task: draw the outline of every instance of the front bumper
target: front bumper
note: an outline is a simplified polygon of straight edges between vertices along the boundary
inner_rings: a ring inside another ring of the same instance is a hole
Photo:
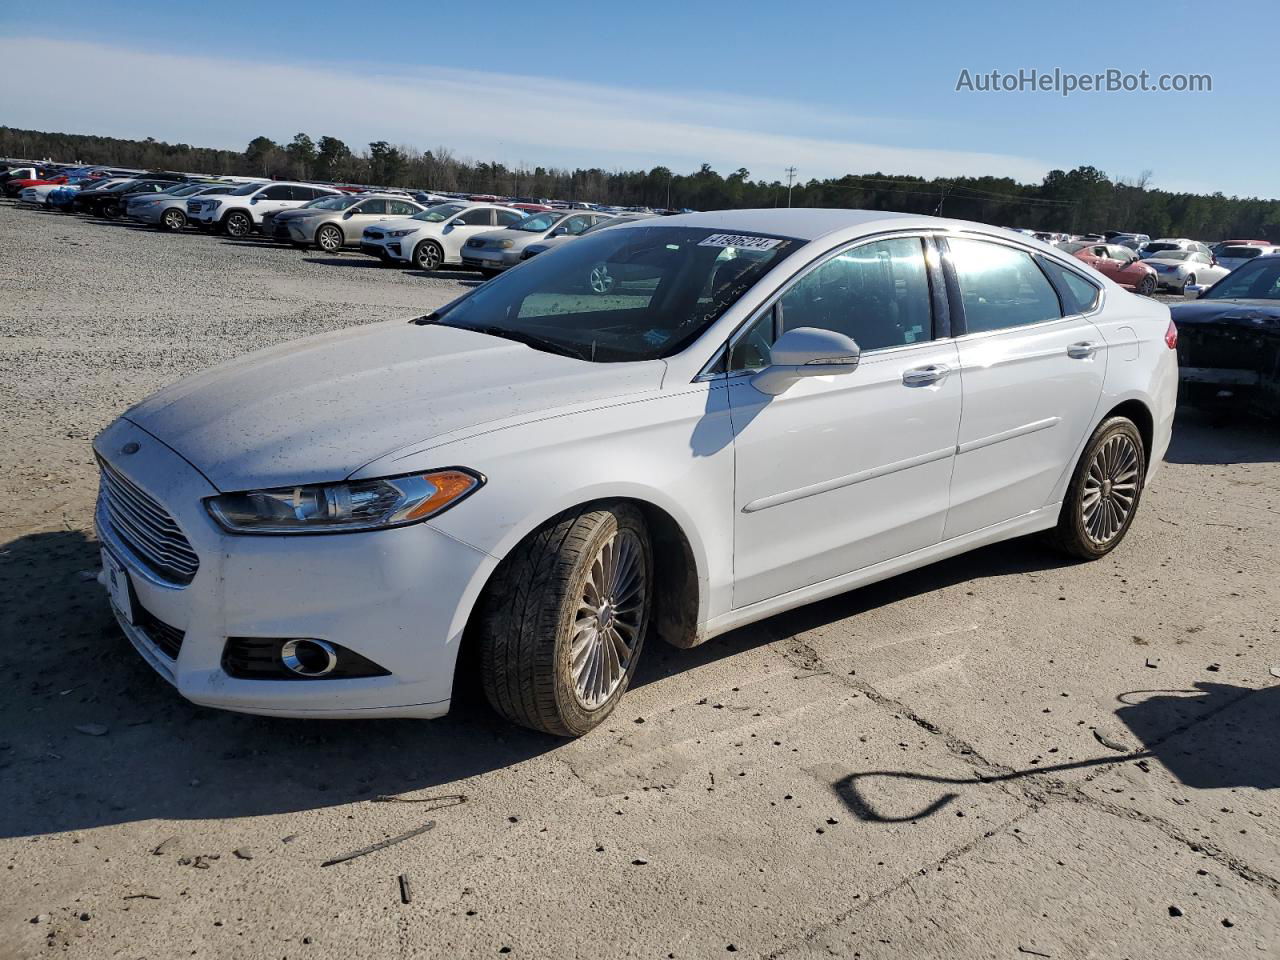
[[[121,627],[139,653],[186,698],[200,705],[256,714],[305,717],[435,717],[447,712],[452,689],[453,670],[468,614],[497,561],[424,523],[391,530],[340,535],[235,536],[224,533],[207,514],[202,500],[219,492],[184,459],[129,421],[120,419],[95,440],[95,453],[169,511],[200,560],[191,582],[180,586],[155,575],[114,529],[101,502],[96,518],[98,537],[127,570],[135,598],[135,626],[122,622]],[[221,662],[228,637],[315,637],[353,650],[389,671],[389,675],[363,678],[302,680],[243,679],[227,675]],[[175,656],[169,656],[147,630],[152,619],[178,636]],[[140,447],[127,457],[120,450],[133,441]]]
[[[406,246],[406,242],[412,242],[412,236],[403,238],[372,239],[367,237],[362,237],[359,247],[361,253],[383,259],[389,259],[399,262],[408,262],[411,256],[412,246]]]
[[[520,261],[520,250],[503,250],[471,249],[464,247],[461,255],[462,265],[467,268],[476,270],[499,271],[505,270],[517,265]]]

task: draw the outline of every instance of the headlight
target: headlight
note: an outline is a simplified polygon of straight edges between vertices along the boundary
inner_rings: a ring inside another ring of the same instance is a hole
[[[397,238],[407,236],[417,231],[414,229],[402,229],[389,231],[384,235],[393,238]]]
[[[514,248],[514,242],[511,240],[501,240],[496,243],[496,248],[504,250]]]
[[[379,479],[320,485],[278,488],[220,495],[206,500],[207,508],[216,521],[229,532],[245,534],[326,533],[380,529],[408,525],[435,515],[467,497],[484,483],[483,476],[461,468],[451,468],[436,471]]]

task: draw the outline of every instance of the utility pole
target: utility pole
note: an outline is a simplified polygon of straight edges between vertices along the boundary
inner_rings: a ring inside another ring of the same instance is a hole
[[[790,166],[784,169],[788,177],[788,208],[792,206],[791,202],[793,182],[797,169],[795,166]]]

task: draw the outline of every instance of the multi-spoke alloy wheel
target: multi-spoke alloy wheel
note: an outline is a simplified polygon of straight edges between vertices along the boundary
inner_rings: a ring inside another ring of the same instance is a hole
[[[607,264],[601,262],[591,269],[588,276],[588,281],[591,289],[598,294],[607,294],[612,290],[615,284],[615,278],[610,274]]]
[[[1117,535],[1124,526],[1136,504],[1140,456],[1132,440],[1126,434],[1118,433],[1108,438],[1094,454],[1085,477],[1081,502],[1083,524],[1088,537],[1097,545],[1105,545]]]
[[[632,503],[610,502],[567,510],[532,533],[505,557],[487,587],[478,624],[481,677],[486,695],[495,709],[514,722],[552,734],[579,737],[605,720],[622,699],[638,664],[654,602],[652,545],[643,514]]]
[[[626,676],[637,647],[647,596],[647,588],[641,543],[634,532],[621,530],[600,547],[584,585],[570,651],[571,670],[578,702],[587,709],[596,709],[612,696]]]
[[[1058,544],[1068,552],[1082,559],[1095,559],[1106,554],[1121,542],[1133,520],[1141,496],[1146,473],[1146,453],[1142,437],[1133,421],[1124,416],[1114,416],[1102,422],[1086,446],[1066,493],[1054,536]]]

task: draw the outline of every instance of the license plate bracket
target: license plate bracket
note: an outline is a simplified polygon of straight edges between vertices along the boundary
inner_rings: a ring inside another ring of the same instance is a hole
[[[128,573],[122,563],[104,546],[101,551],[101,556],[108,594],[112,604],[127,623],[134,624],[134,619],[131,586]]]

